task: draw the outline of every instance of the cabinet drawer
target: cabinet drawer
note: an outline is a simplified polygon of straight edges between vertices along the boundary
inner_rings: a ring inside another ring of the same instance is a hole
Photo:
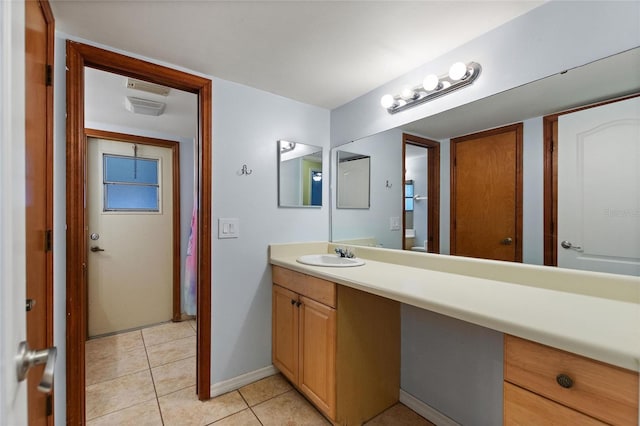
[[[504,384],[504,420],[503,422],[505,426],[519,425],[579,425],[583,426],[598,425],[606,425],[606,424],[583,414],[516,386],[506,382]]]
[[[507,381],[603,421],[618,425],[638,425],[638,374],[634,372],[516,337],[505,335],[504,344],[504,379]],[[561,374],[568,376],[574,382],[569,388],[559,385],[557,378]]]
[[[273,282],[290,290],[331,307],[336,308],[336,284],[328,281],[287,269],[277,266],[272,266],[272,278]]]

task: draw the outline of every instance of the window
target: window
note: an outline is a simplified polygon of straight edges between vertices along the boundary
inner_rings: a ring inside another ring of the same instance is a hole
[[[122,156],[103,154],[104,211],[136,211],[159,212],[159,195],[158,160],[135,157]]]
[[[405,211],[413,211],[414,209],[414,185],[412,180],[410,180],[405,182]]]

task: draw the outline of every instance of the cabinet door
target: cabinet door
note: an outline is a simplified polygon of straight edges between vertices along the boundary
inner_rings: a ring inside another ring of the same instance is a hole
[[[299,350],[300,357],[299,384],[300,388],[314,404],[330,418],[335,420],[336,398],[336,371],[335,367],[336,351],[336,310],[300,295],[301,306],[299,308],[300,333]]]
[[[293,383],[297,383],[298,379],[298,312],[299,308],[295,305],[298,301],[298,295],[295,293],[277,285],[273,285],[272,296],[272,360],[274,365]]]

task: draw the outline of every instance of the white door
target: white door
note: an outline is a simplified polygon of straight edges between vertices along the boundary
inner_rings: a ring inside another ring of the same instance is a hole
[[[90,337],[148,325],[170,320],[172,316],[173,255],[172,250],[173,228],[172,152],[169,148],[100,139],[88,138],[88,196],[87,205],[88,225],[88,327]]]
[[[558,266],[569,268],[640,276],[640,97],[560,116],[558,126]]]

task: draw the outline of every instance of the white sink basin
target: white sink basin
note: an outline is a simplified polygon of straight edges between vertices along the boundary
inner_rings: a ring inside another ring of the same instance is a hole
[[[336,267],[350,267],[361,266],[365,264],[364,260],[356,258],[348,258],[330,254],[316,254],[312,255],[307,255],[301,256],[296,259],[299,263],[315,266]]]

